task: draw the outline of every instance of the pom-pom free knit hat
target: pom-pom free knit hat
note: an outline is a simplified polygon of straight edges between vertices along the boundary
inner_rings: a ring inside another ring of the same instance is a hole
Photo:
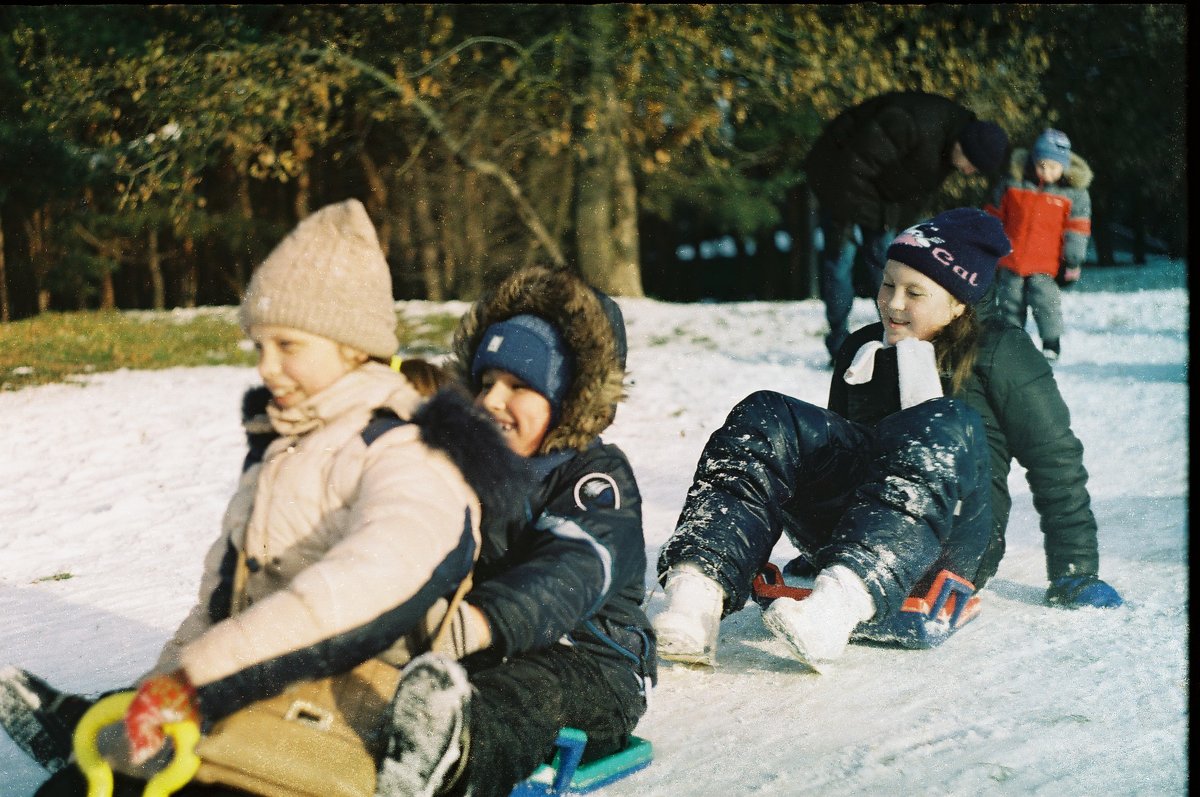
[[[241,303],[239,317],[245,332],[254,324],[270,324],[294,328],[357,348],[376,358],[389,359],[399,347],[391,277],[373,225],[360,201],[352,199],[322,208],[304,219],[282,240],[255,271]]]
[[[1051,128],[1046,128],[1035,142],[1032,149],[1032,157],[1035,164],[1042,160],[1051,160],[1060,163],[1066,169],[1070,167],[1071,143],[1066,134],[1061,131]]]
[[[548,400],[552,411],[552,424],[559,418],[563,400],[570,385],[573,369],[572,356],[558,330],[549,322],[538,316],[527,314],[521,314],[491,325],[487,328],[477,349],[471,367],[472,381],[478,384],[480,375],[489,368],[503,370],[516,376]]]
[[[973,120],[965,126],[958,139],[964,155],[978,170],[986,175],[996,175],[1008,159],[1009,139],[1004,130],[994,122],[978,120]]]
[[[907,265],[925,274],[962,302],[972,305],[981,300],[991,285],[999,259],[1011,253],[1011,244],[999,219],[977,208],[957,208],[942,213],[929,220],[921,222],[903,231],[892,241],[887,250],[887,258]]]

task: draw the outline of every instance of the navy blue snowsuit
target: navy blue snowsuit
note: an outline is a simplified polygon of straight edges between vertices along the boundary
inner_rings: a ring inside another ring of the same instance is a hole
[[[532,459],[542,478],[532,500],[532,521],[500,528],[487,525],[470,602],[486,614],[493,633],[493,647],[462,660],[476,693],[470,702],[471,748],[466,770],[453,794],[469,786],[471,795],[503,795],[544,760],[562,726],[578,727],[589,735],[586,753],[590,758],[620,749],[646,709],[646,691],[656,676],[653,636],[640,604],[644,598],[646,562],[641,520],[641,498],[628,460],[618,447],[597,441],[583,452],[557,452]]]
[[[871,425],[850,421],[829,410],[774,392],[760,391],[739,402],[705,446],[674,533],[660,552],[657,570],[662,581],[671,565],[694,561],[725,589],[725,615],[743,608],[753,579],[767,561],[775,544],[783,533],[802,551],[814,554],[818,568],[841,563],[862,577],[875,601],[877,621],[895,613],[916,587],[926,587],[943,567],[958,573],[973,573],[988,541],[990,529],[989,458],[983,426],[978,413],[962,402],[941,397],[895,413]]]

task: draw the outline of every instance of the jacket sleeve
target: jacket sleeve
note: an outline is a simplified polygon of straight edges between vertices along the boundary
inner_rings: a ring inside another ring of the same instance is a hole
[[[446,456],[431,451],[417,439],[418,431],[411,426],[389,432],[367,448],[352,497],[339,524],[345,531],[323,556],[296,575],[288,584],[233,617],[215,624],[182,650],[181,662],[197,689],[203,716],[216,719],[250,702],[275,694],[292,681],[340,673],[378,654],[418,624],[434,601],[450,592],[468,572],[476,554],[479,510],[474,495]]]
[[[598,455],[589,456],[564,475],[534,521],[521,532],[520,540],[505,568],[473,589],[466,600],[483,612],[491,625],[495,650],[503,656],[546,647],[598,612],[626,584],[643,581],[646,563],[641,517],[641,501],[630,465],[621,451],[606,445]]]
[[[832,209],[837,217],[857,219],[873,219],[875,228],[885,225],[885,203],[877,186],[882,173],[890,166],[904,160],[917,143],[919,134],[912,118],[905,110],[894,107],[884,107],[871,118],[863,120],[847,143],[848,155],[845,174],[846,188],[840,194],[850,206],[840,213],[837,207]]]
[[[1083,463],[1083,445],[1071,430],[1069,411],[1060,393],[1051,368],[1023,331],[1013,329],[1003,332],[989,367],[988,384],[989,401],[1013,456],[1024,469],[1043,533],[1049,579],[1069,574],[1096,574],[1098,570],[1097,526],[1086,485],[1088,475]]]
[[[1081,266],[1086,256],[1087,248],[1091,233],[1091,204],[1090,195],[1086,189],[1079,189],[1072,201],[1070,213],[1065,226],[1063,250],[1063,260],[1067,266],[1073,268]]]

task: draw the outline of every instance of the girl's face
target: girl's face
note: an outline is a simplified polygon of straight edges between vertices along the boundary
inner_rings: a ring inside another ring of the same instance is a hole
[[[1064,167],[1060,162],[1049,159],[1044,159],[1038,161],[1035,165],[1035,172],[1039,180],[1045,184],[1052,184],[1057,182],[1064,174]]]
[[[919,271],[896,260],[888,260],[884,269],[884,275],[877,299],[878,310],[885,329],[887,342],[893,345],[905,337],[929,341],[944,327],[964,312],[966,306],[937,283]]]
[[[256,323],[250,327],[250,336],[259,354],[258,371],[278,407],[285,409],[295,406],[317,394],[368,359],[367,353],[320,336],[289,327]]]
[[[504,437],[513,451],[522,456],[529,457],[537,452],[550,426],[551,408],[549,401],[545,397],[508,371],[489,369],[483,373],[481,389],[475,402],[488,411],[499,426]]]

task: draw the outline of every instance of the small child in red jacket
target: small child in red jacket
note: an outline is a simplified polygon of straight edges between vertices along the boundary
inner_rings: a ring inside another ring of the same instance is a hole
[[[1024,329],[1028,309],[1032,310],[1045,355],[1052,363],[1060,356],[1063,327],[1060,285],[1070,285],[1079,279],[1091,229],[1091,202],[1088,189],[1094,175],[1087,163],[1071,150],[1070,139],[1060,130],[1046,128],[1030,150],[1019,149],[1013,152],[1009,175],[998,187],[992,205],[986,209],[1001,220],[1013,247],[1012,253],[1000,261],[996,283],[997,302],[1002,315]]]

